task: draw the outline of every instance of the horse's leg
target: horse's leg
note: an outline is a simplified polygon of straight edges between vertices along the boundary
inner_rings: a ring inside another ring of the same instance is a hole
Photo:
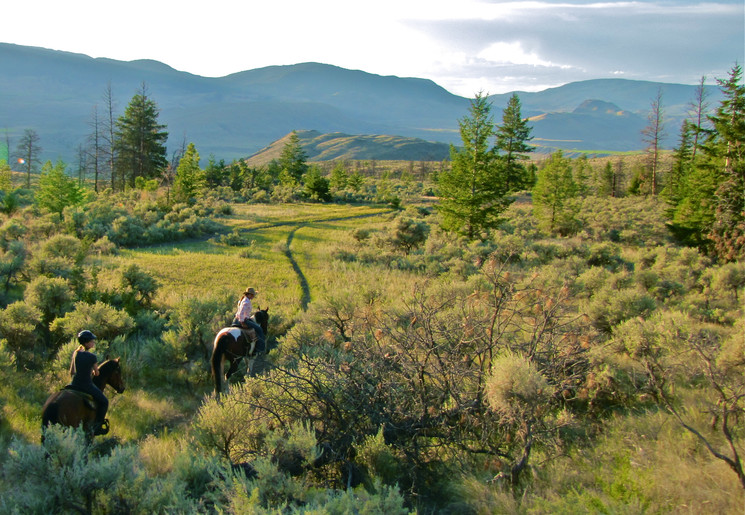
[[[224,370],[224,363],[225,359],[224,348],[225,346],[224,339],[218,335],[214,341],[212,355],[210,360],[213,376],[215,383],[215,392],[218,398],[223,388],[223,380],[225,379]]]
[[[237,371],[241,358],[232,359],[228,358],[230,365],[227,372],[225,376],[226,382],[229,380],[230,376],[234,374]]]

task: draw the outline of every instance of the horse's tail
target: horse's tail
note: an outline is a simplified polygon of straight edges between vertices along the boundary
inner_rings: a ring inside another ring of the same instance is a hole
[[[215,383],[215,391],[218,396],[222,391],[222,382],[224,374],[224,360],[226,344],[223,337],[223,333],[218,333],[214,341],[212,354],[211,357],[211,368]]]

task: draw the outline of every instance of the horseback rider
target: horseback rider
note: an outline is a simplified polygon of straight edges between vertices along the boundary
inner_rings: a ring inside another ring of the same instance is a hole
[[[109,401],[102,391],[93,383],[92,377],[99,374],[96,355],[91,352],[96,342],[96,337],[90,330],[82,330],[77,336],[80,345],[73,354],[70,369],[72,380],[70,387],[74,389],[91,395],[96,402],[96,418],[94,422],[94,435],[103,435],[109,432],[109,423],[105,417],[108,407]]]
[[[257,338],[254,352],[257,354],[265,352],[266,348],[265,337],[261,326],[252,319],[253,313],[252,299],[254,299],[257,294],[256,288],[250,287],[243,293],[238,305],[238,308],[233,321],[232,325],[246,329],[254,329]]]

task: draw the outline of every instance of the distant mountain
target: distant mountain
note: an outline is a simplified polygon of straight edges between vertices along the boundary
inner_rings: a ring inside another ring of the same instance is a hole
[[[383,135],[351,135],[340,133],[321,133],[317,131],[296,131],[300,144],[307,156],[309,161],[326,161],[338,159],[359,160],[386,160],[441,161],[449,158],[449,145],[444,143],[429,142],[422,139]],[[261,166],[279,157],[290,136],[289,134],[274,142],[247,159],[248,164],[254,166]]]
[[[533,133],[535,137],[532,143],[540,148],[554,148],[605,151],[622,151],[641,148],[641,131],[647,124],[647,120],[643,117],[621,109],[613,103],[597,100],[585,100],[571,112],[553,112],[541,114],[528,119],[534,127]],[[604,139],[598,139],[598,134],[604,134]]]
[[[449,144],[460,144],[458,121],[468,114],[469,100],[452,94],[430,80],[382,76],[316,63],[266,67],[212,79],[178,71],[158,61],[144,60],[126,62],[46,49],[0,43],[0,146],[9,138],[12,151],[24,129],[32,128],[39,134],[44,151],[41,158],[78,163],[78,149],[86,143],[95,106],[103,117],[103,94],[110,83],[118,117],[144,81],[151,97],[161,109],[159,120],[168,126],[170,149],[180,148],[183,142],[193,142],[204,159],[210,155],[227,161],[250,156],[294,130],[314,130],[322,134],[385,135]],[[531,117],[535,144],[547,151],[554,148],[604,150],[631,150],[643,148],[640,136],[652,98],[662,89],[669,147],[674,143],[688,102],[694,97],[695,86],[608,79],[573,83],[535,93],[518,92],[525,116]],[[501,112],[512,94],[492,95],[495,122],[501,121]],[[585,101],[615,103],[617,113],[603,109],[588,113]],[[346,139],[372,151],[371,138]],[[708,101],[715,106],[720,96],[719,89],[713,87]],[[335,154],[331,152],[318,154],[321,159]],[[418,145],[408,144],[405,149],[416,149]],[[352,155],[347,149],[339,155]]]

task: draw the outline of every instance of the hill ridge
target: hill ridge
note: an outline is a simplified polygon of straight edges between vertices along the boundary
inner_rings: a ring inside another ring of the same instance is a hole
[[[316,62],[271,66],[218,77],[204,77],[177,70],[155,60],[120,61],[57,50],[0,43],[0,61],[5,65],[0,80],[0,119],[6,128],[5,133],[13,151],[24,129],[32,128],[40,135],[43,161],[62,159],[69,163],[78,162],[79,148],[85,143],[94,107],[101,104],[104,91],[110,83],[118,117],[144,82],[160,110],[159,121],[168,127],[170,147],[180,146],[183,141],[193,142],[203,157],[212,155],[228,161],[250,156],[296,129],[355,135],[390,135],[460,145],[458,121],[468,114],[469,100],[451,93],[429,79],[378,75]],[[533,118],[533,135],[537,141],[554,142],[543,150],[556,148],[596,150],[639,150],[643,146],[639,134],[645,123],[644,111],[661,87],[668,119],[668,146],[675,144],[675,134],[696,86],[615,79],[594,79],[529,93],[519,93],[523,116]],[[573,111],[589,98],[612,103],[630,114],[622,125],[618,116],[608,116],[607,122]],[[512,93],[490,96],[496,121]],[[722,94],[712,86],[709,102],[714,106]]]

